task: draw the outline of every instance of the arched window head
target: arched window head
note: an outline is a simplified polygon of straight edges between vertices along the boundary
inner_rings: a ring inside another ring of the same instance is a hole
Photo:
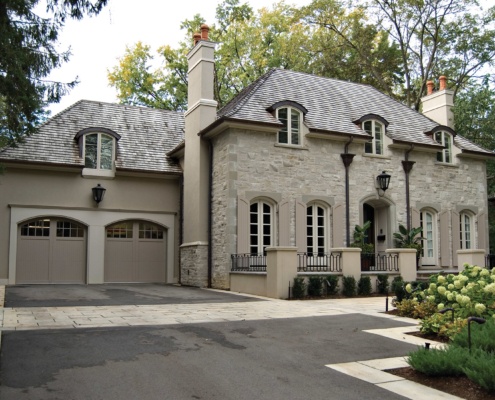
[[[301,111],[293,107],[281,107],[276,110],[276,118],[284,125],[281,129],[278,134],[278,143],[284,144],[295,145],[301,145],[301,139],[302,123],[303,115]]]
[[[453,138],[451,134],[445,131],[438,131],[434,133],[434,140],[445,148],[437,153],[437,161],[447,163],[452,163],[452,146]]]
[[[368,120],[363,122],[363,129],[372,137],[372,141],[365,143],[365,153],[370,154],[383,155],[383,139],[385,130],[385,126],[380,122],[376,120]]]
[[[81,130],[76,134],[75,138],[78,142],[81,156],[84,160],[84,165],[83,176],[103,176],[112,177],[114,173],[114,164],[116,152],[116,142],[120,139],[120,135],[109,129],[100,127],[92,127]]]

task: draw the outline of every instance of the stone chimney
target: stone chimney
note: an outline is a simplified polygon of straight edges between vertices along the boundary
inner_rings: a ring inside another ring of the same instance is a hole
[[[196,33],[193,38],[194,46],[187,56],[188,60],[188,108],[185,114],[185,136],[183,206],[183,243],[180,250],[181,266],[181,283],[196,286],[207,286],[208,269],[207,265],[208,255],[208,230],[210,162],[209,142],[197,134],[216,120],[217,103],[214,99],[214,55],[215,43],[208,40],[209,26],[201,25],[201,33]]]
[[[423,114],[441,125],[447,126],[454,129],[454,118],[452,110],[453,105],[453,97],[454,91],[447,89],[447,78],[444,76],[439,76],[439,90],[434,93],[434,81],[427,81],[427,95],[421,99],[422,105],[422,112]]]

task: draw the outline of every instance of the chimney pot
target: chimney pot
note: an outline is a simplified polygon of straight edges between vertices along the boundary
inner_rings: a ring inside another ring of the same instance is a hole
[[[199,33],[195,33],[193,36],[194,46],[201,40],[201,34]]]
[[[433,93],[434,83],[433,81],[427,81],[427,95],[431,95]]]
[[[445,90],[447,87],[447,77],[445,76],[440,76],[439,79],[440,83],[439,90]]]
[[[201,40],[208,40],[209,28],[209,26],[205,24],[202,24],[201,27]]]

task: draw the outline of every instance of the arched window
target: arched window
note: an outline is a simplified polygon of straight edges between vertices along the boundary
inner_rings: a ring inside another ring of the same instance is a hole
[[[372,137],[372,141],[365,144],[365,153],[370,154],[383,155],[383,138],[385,130],[384,126],[382,123],[375,120],[368,120],[363,123],[363,127],[366,132]]]
[[[426,210],[422,210],[420,214],[420,219],[424,239],[423,244],[422,265],[436,265],[437,251],[437,232],[436,213],[428,209]]]
[[[437,153],[437,161],[447,163],[452,163],[452,140],[453,142],[452,136],[450,133],[443,131],[438,131],[434,133],[435,141],[445,147],[445,148]]]
[[[85,168],[107,170],[112,170],[114,157],[115,139],[109,135],[101,133],[84,134],[84,152]]]
[[[460,222],[460,248],[466,250],[474,248],[474,217],[470,213],[466,212],[462,212],[459,214]]]
[[[328,228],[327,223],[327,210],[321,205],[317,203],[313,203],[307,206],[307,218],[306,223],[307,235],[307,251],[308,255],[323,255],[327,250],[327,232]]]
[[[302,112],[292,107],[281,107],[276,110],[276,116],[283,125],[281,129],[278,134],[278,143],[284,144],[297,145],[301,145],[301,134],[302,116]]]
[[[274,226],[273,219],[273,206],[264,200],[255,200],[250,204],[249,233],[249,250],[251,254],[262,254],[265,252],[265,248],[273,245],[273,230]]]

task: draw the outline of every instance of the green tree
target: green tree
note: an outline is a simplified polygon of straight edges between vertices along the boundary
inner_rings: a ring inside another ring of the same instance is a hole
[[[67,83],[51,82],[45,79],[53,68],[58,67],[69,59],[70,52],[57,52],[55,48],[59,33],[67,18],[80,19],[85,15],[97,15],[109,0],[46,0],[47,12],[52,16],[49,18],[41,17],[33,11],[39,0],[1,0],[0,5],[0,145],[13,144],[33,132],[36,126],[46,115],[42,108],[47,104],[59,101],[61,97],[77,83],[76,81]]]
[[[392,40],[399,46],[404,74],[404,83],[403,93],[397,94],[406,104],[419,110],[421,97],[425,95],[427,81],[445,74],[449,79],[449,86],[456,91],[464,86],[467,82],[484,68],[495,65],[495,6],[485,12],[479,5],[477,0],[427,0],[423,1],[413,0],[370,0],[370,9],[377,17],[376,21],[382,28],[388,31]]]

